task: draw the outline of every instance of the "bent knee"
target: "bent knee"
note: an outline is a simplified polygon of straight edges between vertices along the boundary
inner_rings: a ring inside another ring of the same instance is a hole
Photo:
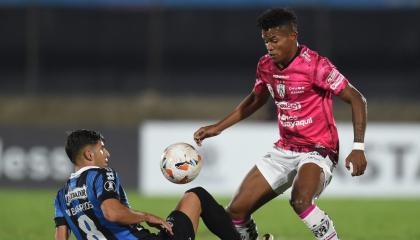
[[[192,188],[186,191],[185,194],[194,194],[199,198],[201,202],[206,202],[209,200],[207,199],[212,199],[212,197],[209,192],[202,187],[194,187],[196,188]]]
[[[185,192],[184,197],[183,195],[183,199],[195,199],[200,200],[198,196],[193,192]]]
[[[199,186],[197,187],[195,187],[190,189],[185,192],[185,193],[189,193],[192,192],[196,194],[196,195],[200,195],[205,194],[205,195],[209,194],[203,187]]]
[[[300,214],[312,205],[312,198],[303,196],[297,196],[293,197],[292,195],[292,197],[289,201],[290,204],[296,213]]]

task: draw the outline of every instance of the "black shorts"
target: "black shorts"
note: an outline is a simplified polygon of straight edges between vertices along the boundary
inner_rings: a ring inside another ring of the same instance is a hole
[[[195,240],[195,235],[192,223],[188,216],[182,212],[177,210],[173,210],[166,220],[172,225],[172,230],[174,234],[172,237],[163,230],[160,231],[157,235],[149,233],[142,236],[140,239],[149,240]]]

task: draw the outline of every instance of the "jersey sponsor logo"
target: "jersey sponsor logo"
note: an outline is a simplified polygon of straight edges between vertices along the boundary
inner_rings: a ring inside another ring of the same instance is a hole
[[[290,94],[300,94],[304,93],[305,89],[305,87],[303,86],[293,86],[289,87]]]
[[[86,185],[81,186],[83,187],[76,188],[71,190],[70,189],[66,195],[65,193],[66,204],[69,206],[72,201],[78,199],[86,199],[87,197],[87,189]]]
[[[334,70],[333,68],[327,77],[326,80],[327,84],[329,84],[336,78],[339,73],[337,69],[334,68]]]
[[[301,126],[305,126],[313,123],[312,117],[309,118],[304,120],[288,121],[286,121],[280,120],[280,124],[284,127],[294,128],[295,127]]]
[[[281,79],[287,79],[291,76],[286,75],[282,75],[275,74],[271,75],[274,77],[272,78]]]
[[[344,76],[336,69],[332,69],[330,73],[327,77],[326,80],[327,84],[330,84],[330,88],[333,90],[334,90],[343,82],[344,78]]]
[[[282,110],[297,110],[301,109],[301,105],[300,102],[296,102],[292,103],[291,102],[281,101],[282,102],[277,102],[277,106]]]
[[[281,114],[279,119],[283,121],[294,121],[298,119],[298,117],[296,116],[289,116],[285,114]]]
[[[337,79],[333,84],[332,83],[330,87],[333,91],[334,90],[343,82],[344,78],[344,76],[340,74],[340,75]]]
[[[306,50],[300,55],[303,59],[304,58],[305,61],[310,62],[311,60],[310,53],[309,55],[308,50]]]
[[[83,212],[93,208],[94,207],[92,203],[89,201],[84,203],[83,203],[76,205],[77,206],[65,210],[68,216],[74,216],[81,212]]]
[[[107,181],[106,183],[105,181],[104,188],[105,190],[109,192],[111,191],[115,192],[116,190],[116,185],[114,181]]]
[[[281,83],[280,82],[277,86],[277,91],[280,97],[280,98],[284,98],[285,97],[286,87],[285,89],[285,84]]]

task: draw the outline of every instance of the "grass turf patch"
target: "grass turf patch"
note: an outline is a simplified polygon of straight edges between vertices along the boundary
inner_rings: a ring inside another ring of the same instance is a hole
[[[417,216],[420,212],[420,199],[324,199],[318,200],[318,206],[329,214],[335,225],[341,239],[359,240],[370,239],[386,239],[399,240],[420,239],[420,230]],[[52,239],[54,234],[54,223],[53,219],[55,190],[4,190],[0,191],[0,240],[37,240]],[[288,240],[313,239],[312,234],[294,213],[286,199],[279,199],[270,202],[254,214],[260,233],[270,232],[280,240]],[[144,197],[131,190],[128,194],[131,205],[134,209],[146,211],[165,218],[175,206],[179,198]],[[202,240],[213,240],[217,238],[208,231],[204,224],[200,223],[197,239]],[[225,207],[229,199],[225,198],[216,198]]]

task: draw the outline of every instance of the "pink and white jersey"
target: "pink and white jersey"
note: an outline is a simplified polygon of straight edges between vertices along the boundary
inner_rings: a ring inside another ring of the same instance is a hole
[[[257,67],[256,82],[253,90],[259,93],[265,91],[269,91],[277,106],[278,118],[278,123],[280,134],[280,138],[275,144],[279,147],[284,149],[302,152],[327,150],[328,155],[332,154],[333,162],[337,161],[338,149],[338,134],[333,116],[332,101],[332,94],[338,95],[347,85],[348,81],[335,67],[327,58],[319,55],[305,46],[301,45],[299,53],[286,68],[282,70],[277,67],[269,55],[263,56],[260,60]]]

